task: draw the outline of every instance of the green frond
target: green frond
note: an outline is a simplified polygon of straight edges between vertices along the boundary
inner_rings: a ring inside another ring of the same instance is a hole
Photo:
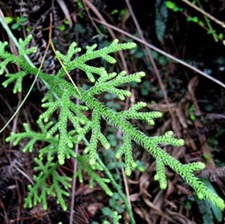
[[[105,83],[110,80],[114,79],[118,74],[115,72],[111,73],[109,73],[105,75],[103,75],[100,77],[98,79],[95,84],[96,85],[98,85],[100,83]]]
[[[6,42],[1,42],[0,40],[0,57],[3,58],[5,58],[3,56],[5,52],[5,48],[8,44],[8,42],[4,41]]]
[[[77,63],[76,66],[79,69],[85,71],[86,74],[88,78],[91,82],[95,82],[95,79],[94,74],[101,76],[103,75],[103,76],[108,74],[106,70],[104,70],[106,69],[102,67],[98,68],[100,67],[96,67],[88,65],[81,63]]]
[[[132,124],[124,119],[124,115],[117,112],[113,111],[105,106],[94,98],[91,96],[89,94],[87,99],[85,95],[83,101],[92,109],[97,109],[103,118],[111,124],[123,131],[131,139],[144,148],[157,160],[162,160],[157,164],[161,164],[163,163],[171,168],[177,173],[196,191],[198,195],[203,195],[203,197],[208,199],[214,202],[218,206],[222,209],[224,209],[224,201],[205,187],[198,179],[193,173],[193,168],[192,170],[187,168],[181,163],[159,147],[162,144],[178,146],[182,146],[185,142],[181,139],[173,138],[173,132],[169,131],[162,136],[153,137],[149,137],[140,131],[135,128]],[[165,188],[165,176],[161,175],[156,177],[161,183],[161,187]],[[119,151],[119,153],[124,152],[126,157],[125,151],[130,154],[129,150],[126,151],[126,147],[123,146],[122,150]],[[203,167],[201,163],[197,165],[198,169]],[[130,173],[129,168],[127,173]],[[196,163],[194,169],[195,170]]]
[[[114,94],[121,100],[125,100],[125,97],[131,97],[132,93],[131,92],[127,90],[123,90],[115,88],[112,88],[108,90],[108,92]]]
[[[6,50],[7,45],[8,47],[8,42],[0,42],[0,60],[1,58],[0,67],[0,75],[2,75],[5,71],[6,67],[10,62],[14,62],[17,61],[17,57],[14,55],[10,53]]]
[[[97,44],[93,44],[92,46],[86,46],[86,54],[89,53],[93,52],[97,47]]]
[[[56,51],[56,56],[61,59],[64,65],[67,66],[69,65],[69,62],[70,64],[73,56],[81,51],[81,48],[77,47],[77,45],[74,41],[69,47],[69,48],[66,55],[62,54],[58,51]]]
[[[113,224],[119,224],[119,220],[122,218],[121,214],[120,216],[116,210],[113,214]]]
[[[139,102],[139,103],[133,105],[129,110],[120,112],[121,115],[126,119],[138,119],[148,121],[146,122],[150,125],[154,125],[154,119],[156,119],[162,117],[162,113],[157,111],[145,112],[139,112],[137,111],[147,106],[147,104],[143,102]]]
[[[92,127],[91,131],[92,131],[91,135],[90,144],[85,148],[84,153],[88,153],[89,157],[90,164],[94,165],[96,161],[97,149],[97,145],[101,131],[100,130],[100,115],[97,110],[94,110],[92,114],[92,122],[91,127]]]
[[[37,122],[38,126],[40,127],[41,131],[43,134],[47,134],[47,130],[52,126],[53,122],[51,122],[51,121],[47,123],[43,123],[43,122],[40,118]]]
[[[43,113],[40,115],[39,120],[45,120],[43,121],[47,123],[49,120],[51,116],[61,105],[60,100],[57,100],[57,101],[45,103],[43,104],[42,105],[43,108],[47,108],[47,110]]]
[[[131,175],[132,169],[133,171],[136,167],[136,164],[134,160],[133,159],[132,149],[131,140],[130,136],[125,133],[124,133],[123,137],[123,141],[124,141],[122,146],[117,150],[116,155],[115,155],[117,159],[120,159],[124,153],[125,157],[125,172],[128,176]]]
[[[56,175],[52,175],[52,180],[53,182],[49,189],[48,193],[51,194],[57,198],[57,203],[60,204],[64,211],[68,210],[67,209],[67,206],[65,201],[64,198],[64,197],[68,197],[70,196],[70,192],[68,192],[68,190],[71,186],[71,184],[72,178],[65,176],[61,176],[57,173],[54,174]],[[65,189],[64,191],[62,187],[62,185]]]
[[[60,98],[56,97],[52,91],[48,91],[42,99],[41,101],[42,103],[49,102],[54,102],[56,98],[58,99]]]
[[[108,75],[103,75],[103,77],[99,78],[99,79],[95,84],[95,85],[88,90],[86,94],[95,95],[99,94],[103,92],[107,92],[112,93],[118,96],[119,99],[123,100],[126,98],[124,97],[129,97],[131,96],[131,92],[127,90],[124,90],[116,88],[116,87],[127,83],[134,82],[139,82],[141,78],[145,75],[143,72],[135,73],[130,75],[126,75],[126,72],[123,71],[116,76],[116,73],[112,73],[108,76],[114,79],[107,79],[106,76]]]
[[[121,112],[121,113],[125,119],[138,119],[145,120],[147,121],[156,119],[162,117],[162,113],[160,112],[155,111],[151,112],[139,112],[132,110],[127,110],[129,111],[125,111]]]
[[[118,43],[118,40],[114,40],[110,45],[101,49],[97,49],[97,45],[87,46],[85,52],[79,56],[75,55],[82,50],[74,43],[70,46],[66,55],[57,51],[56,55],[62,62],[65,68],[60,69],[56,75],[50,75],[40,72],[39,77],[48,87],[48,92],[42,102],[45,110],[40,116],[37,123],[40,128],[40,132],[35,132],[30,129],[28,124],[24,124],[24,132],[20,133],[12,133],[5,141],[13,141],[13,145],[16,145],[24,139],[28,140],[24,147],[24,151],[33,151],[37,141],[41,141],[46,144],[39,151],[39,156],[35,160],[37,164],[35,168],[37,173],[34,177],[35,184],[29,186],[29,193],[25,201],[25,207],[31,207],[41,202],[46,210],[47,208],[47,197],[51,195],[57,198],[57,202],[66,210],[65,197],[69,196],[68,189],[70,184],[71,178],[64,176],[60,176],[57,171],[57,167],[63,164],[66,159],[73,157],[77,159],[79,167],[76,175],[82,182],[82,170],[89,174],[91,187],[96,182],[104,189],[107,194],[111,196],[112,192],[108,186],[109,180],[98,175],[100,171],[97,160],[98,156],[98,143],[100,142],[105,149],[109,149],[110,145],[107,139],[101,131],[101,120],[104,119],[106,123],[112,125],[123,133],[123,144],[116,153],[117,158],[124,156],[126,174],[129,176],[136,165],[133,158],[132,147],[132,143],[138,144],[150,153],[156,159],[156,171],[155,180],[159,181],[159,185],[163,189],[167,188],[166,167],[169,167],[182,177],[195,191],[199,197],[210,200],[223,210],[225,207],[224,201],[219,196],[212,192],[195,176],[194,172],[204,168],[204,164],[199,162],[192,163],[184,165],[174,158],[160,147],[167,145],[180,146],[184,144],[184,140],[175,138],[172,131],[166,132],[164,135],[151,137],[140,131],[132,123],[132,119],[142,119],[154,125],[154,120],[162,116],[161,112],[143,112],[138,110],[145,108],[147,104],[142,102],[137,103],[127,110],[119,112],[114,111],[98,100],[98,94],[105,92],[116,94],[122,100],[126,97],[132,95],[129,91],[122,89],[123,85],[132,82],[140,82],[145,72],[139,72],[129,75],[124,71],[118,73],[108,73],[105,68],[92,66],[88,63],[95,59],[99,58],[104,60],[111,64],[117,61],[111,54],[122,50],[131,49],[137,46],[135,43]],[[28,36],[25,40],[19,40],[20,49],[18,58],[6,50],[7,43],[0,43],[0,74],[5,73],[8,63],[14,63],[20,67],[20,72],[6,75],[7,79],[3,84],[6,88],[10,83],[15,82],[14,93],[21,91],[23,78],[28,74],[37,75],[37,69],[28,64],[24,59],[24,55],[28,55],[35,52],[36,48],[28,48],[28,45],[31,40],[32,36]],[[65,79],[65,69],[69,72],[75,69],[79,69],[84,72],[90,81],[96,83],[86,91],[79,87],[79,95],[72,84]],[[79,156],[74,152],[74,146],[85,140],[89,133],[91,133],[90,142],[84,152],[88,154]],[[52,161],[56,155],[58,159],[57,163]],[[79,101],[78,105],[74,102]],[[51,181],[50,185],[46,184]],[[43,162],[45,158],[47,162]]]
[[[122,146],[121,147],[117,152],[116,154],[116,158],[120,158],[123,153],[125,156],[125,172],[128,176],[131,175],[132,169],[133,171],[136,167],[136,164],[133,158],[132,150],[131,139],[129,135],[125,133],[124,132],[123,139],[124,141]]]
[[[167,188],[167,183],[165,167],[164,163],[161,159],[157,159],[156,162],[156,166],[157,170],[156,171],[156,175],[154,177],[155,180],[159,181],[160,186],[161,190],[162,188],[163,190]]]
[[[27,73],[23,71],[22,71],[15,73],[11,74],[9,73],[5,75],[8,79],[5,80],[2,84],[5,88],[11,83],[14,81],[16,81],[15,86],[14,84],[13,92],[14,94],[18,92],[21,92],[22,90],[22,83],[23,77],[27,75]]]
[[[105,60],[110,63],[114,63],[117,61],[113,57],[109,55],[109,54],[123,50],[130,49],[136,47],[136,44],[132,42],[130,43],[124,43],[120,44],[119,45],[118,40],[114,40],[110,45],[101,49],[97,50],[96,51],[97,45],[89,46],[86,47],[86,52],[82,55],[78,57],[75,57],[75,59],[72,59],[72,56],[76,53],[80,51],[80,49],[76,48],[76,44],[73,44],[71,48],[70,47],[66,56],[63,55],[59,52],[57,52],[57,56],[62,60],[64,64],[66,69],[68,72],[77,68],[85,72],[85,73],[90,81],[94,83],[95,79],[94,75],[99,75],[100,77],[103,76],[108,75],[107,71],[102,67],[98,68],[100,67],[91,66],[85,63],[94,59],[101,58]],[[57,76],[63,76],[65,72],[61,69],[57,74]]]
[[[49,160],[54,160],[52,159],[56,156],[54,155],[57,155],[57,151],[58,141],[52,141],[51,144],[49,144],[46,146],[40,149],[39,148],[38,155],[39,153],[38,158],[42,159],[46,157],[48,161]]]
[[[78,133],[72,136],[71,137],[71,141],[75,142],[74,143],[74,144],[78,144],[86,135],[91,129],[91,124],[93,123],[89,121],[89,122],[86,123],[81,129],[76,132]]]
[[[51,126],[47,132],[47,138],[51,138],[50,137],[58,134],[59,132],[59,143],[57,151],[58,151],[58,157],[60,164],[64,164],[65,158],[70,158],[71,156],[75,156],[73,148],[74,146],[74,142],[72,141],[72,137],[69,133],[68,128],[68,124],[70,121],[77,132],[77,133],[81,133],[82,127],[80,126],[88,122],[88,119],[83,115],[82,111],[87,110],[88,108],[84,106],[80,105],[76,105],[71,101],[71,97],[68,90],[66,89],[65,89],[60,100],[53,102],[44,103],[42,106],[48,109],[40,116],[40,120],[44,120],[46,123],[49,120],[51,115],[57,110],[59,110],[59,117],[58,121]]]
[[[106,178],[102,178],[93,170],[92,165],[91,166],[88,162],[87,156],[79,156],[78,155],[77,160],[79,164],[78,169],[79,171],[77,172],[81,173],[81,170],[85,170],[88,175],[90,178],[90,187],[93,187],[95,181],[96,182],[97,182],[106,193],[107,195],[112,196],[113,194],[113,193],[109,187],[108,188],[107,183],[111,182]]]
[[[90,109],[86,106],[78,104],[71,103],[69,104],[69,108],[75,115],[76,113],[77,118],[79,118],[81,124],[85,124],[89,121],[87,117],[85,116],[84,112],[89,110]]]
[[[10,61],[10,58],[6,59],[0,63],[0,74],[1,76],[4,72],[6,68],[6,67]]]
[[[37,69],[36,69],[27,63],[24,58],[24,55],[28,55],[37,51],[37,48],[35,47],[27,48],[27,46],[29,43],[32,37],[31,35],[24,40],[21,39],[19,42],[20,46],[19,50],[19,54],[18,56],[14,55],[7,50],[6,51],[6,46],[8,46],[8,43],[6,42],[2,43],[1,41],[0,44],[0,59],[2,60],[0,63],[0,74],[4,74],[3,73],[8,63],[13,63],[20,67],[25,71],[28,73],[35,70],[35,72],[31,74],[36,74]]]
[[[192,162],[194,163],[186,164],[182,165],[185,167],[189,167],[187,169],[190,171],[194,172],[202,170],[205,168],[205,164],[201,162]]]
[[[98,137],[100,142],[101,142],[102,145],[106,150],[110,148],[110,143],[109,142],[104,135],[100,132]]]
[[[23,151],[26,152],[31,152],[35,149],[35,145],[38,141],[41,142],[46,142],[47,145],[39,150],[39,157],[42,158],[46,155],[47,155],[48,159],[53,158],[52,156],[57,153],[58,141],[57,137],[52,137],[51,135],[51,138],[47,136],[48,129],[52,126],[52,122],[50,122],[44,125],[42,121],[40,120],[36,122],[39,126],[41,130],[41,132],[35,132],[30,129],[28,124],[25,123],[23,126],[24,126],[25,132],[17,133],[11,133],[11,135],[5,140],[8,142],[12,141],[14,146],[18,145],[22,140],[27,139],[29,139],[28,140],[24,146]]]
[[[47,210],[47,198],[50,194],[51,195],[57,198],[57,203],[64,209],[62,210],[67,210],[67,206],[64,198],[69,196],[68,188],[70,188],[72,179],[71,178],[66,176],[62,176],[57,172],[57,168],[60,164],[49,159],[46,163],[43,163],[42,159],[35,158],[35,161],[37,165],[34,169],[38,172],[38,175],[35,175],[34,178],[35,183],[32,185],[28,185],[29,192],[25,200],[24,205],[26,207],[30,208],[40,203],[42,203],[44,209]],[[48,184],[47,186],[48,179],[49,181],[51,176],[52,182],[49,188]]]
[[[13,92],[14,94],[22,91],[22,82],[24,77],[29,74],[35,74],[37,73],[37,69],[28,64],[25,59],[24,56],[36,52],[37,48],[34,47],[28,48],[27,47],[32,37],[31,35],[24,40],[21,39],[19,42],[20,47],[19,50],[19,55],[14,55],[7,49],[6,51],[6,46],[9,44],[6,42],[2,43],[1,41],[0,44],[0,75],[1,75],[7,71],[6,68],[8,64],[12,63],[20,67],[20,71],[15,73],[9,73],[5,75],[7,79],[1,84],[5,87],[6,87],[10,84],[15,81]]]
[[[130,107],[128,111],[136,111],[146,107],[147,105],[147,103],[143,102],[138,102],[136,103]]]
[[[155,144],[160,144],[171,145],[179,147],[179,146],[183,146],[184,144],[184,140],[182,139],[178,139],[173,137],[173,132],[171,131],[166,132],[164,135],[161,136],[151,137],[152,142]]]
[[[23,57],[24,55],[28,55],[32,53],[34,53],[38,50],[37,49],[36,47],[27,48],[27,47],[29,44],[32,38],[32,35],[28,35],[23,41],[23,39],[19,39],[19,44],[20,46],[19,51],[19,55]]]
[[[6,142],[8,142],[13,141],[13,145],[15,146],[18,145],[21,140],[25,139],[29,139],[29,140],[25,146],[24,145],[23,151],[26,152],[32,152],[34,148],[35,143],[38,141],[44,141],[48,142],[48,140],[45,133],[37,133],[33,131],[29,128],[28,124],[25,123],[23,126],[24,126],[25,132],[17,133],[11,133],[11,135],[10,136],[6,138]]]
[[[193,165],[189,164],[184,165],[177,160],[171,156],[166,152],[161,150],[161,148],[157,147],[149,149],[151,153],[156,159],[157,163],[162,163],[163,160],[164,165],[168,166],[181,176],[184,180],[187,183],[194,189],[200,199],[206,199],[210,200],[221,209],[223,210],[225,208],[225,204],[223,200],[217,195],[209,189],[206,186],[202,181],[194,175],[193,171],[199,170],[203,169],[204,164],[200,163],[193,163]],[[160,181],[160,179],[164,179],[164,174],[160,172],[161,173],[157,173],[156,179]]]

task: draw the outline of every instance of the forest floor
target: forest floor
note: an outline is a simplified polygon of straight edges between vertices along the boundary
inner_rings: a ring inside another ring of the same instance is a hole
[[[140,84],[132,86],[133,98],[121,102],[111,99],[115,108],[126,108],[134,102],[143,101],[148,102],[148,109],[163,112],[163,118],[156,122],[154,127],[144,126],[140,123],[134,123],[149,135],[159,135],[173,129],[175,136],[185,140],[185,145],[180,148],[168,147],[164,149],[183,163],[198,161],[206,163],[206,169],[196,175],[201,178],[223,198],[225,197],[225,147],[224,143],[225,135],[225,89],[217,81],[225,83],[224,29],[217,21],[224,20],[225,5],[223,0],[208,1],[202,5],[197,1],[197,6],[202,10],[198,11],[183,1],[167,1],[167,8],[164,1],[133,1],[84,0],[30,1],[13,0],[6,3],[0,2],[0,8],[16,38],[25,38],[29,33],[33,34],[32,46],[38,46],[38,52],[30,58],[37,68],[40,64],[47,45],[49,33],[50,15],[52,16],[52,39],[57,50],[64,52],[73,41],[77,42],[80,47],[97,43],[99,47],[105,46],[116,38],[121,42],[134,41],[138,46],[136,50],[116,56],[119,62],[119,66],[107,69],[114,71],[127,70],[130,74],[139,71],[146,71],[146,76]],[[41,223],[74,223],[78,224],[101,223],[109,217],[107,213],[113,206],[102,189],[97,185],[90,189],[88,183],[84,178],[84,184],[77,183],[76,190],[74,212],[71,216],[71,210],[64,212],[51,196],[48,200],[49,207],[46,212],[40,204],[28,210],[22,206],[27,193],[27,186],[32,180],[35,153],[23,153],[23,143],[16,147],[4,140],[12,132],[21,132],[24,122],[35,128],[37,119],[41,111],[41,100],[44,94],[44,85],[38,80],[27,100],[13,120],[0,135],[0,223]],[[144,224],[165,223],[225,223],[223,214],[214,206],[205,201],[198,200],[192,189],[185,184],[179,176],[169,169],[167,173],[168,181],[168,188],[164,191],[160,190],[158,183],[154,181],[155,165],[153,158],[141,149],[135,148],[134,153],[135,160],[142,161],[145,171],[136,171],[130,177],[120,176],[122,183],[124,182],[129,191],[130,199],[136,222]],[[12,89],[0,87],[0,129],[4,126],[22,102],[33,80],[25,79],[23,92],[12,96]],[[46,60],[43,66],[43,71],[53,74],[60,68],[60,64],[54,58],[54,52],[49,50]],[[1,26],[0,41],[8,41],[9,37]],[[73,173],[73,161],[67,163],[63,169]],[[122,207],[122,223],[127,223],[129,219]],[[117,141],[108,130],[104,130],[113,143]],[[205,15],[203,9],[216,18],[216,22]],[[81,86],[86,80],[80,76],[79,81]],[[71,198],[67,197],[67,204],[70,209],[71,203]],[[0,76],[0,82],[4,82],[4,77]],[[17,67],[12,67],[11,70],[15,71]],[[42,146],[36,145],[37,149]]]

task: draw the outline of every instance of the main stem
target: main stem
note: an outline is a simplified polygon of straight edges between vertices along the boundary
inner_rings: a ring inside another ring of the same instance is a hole
[[[122,192],[121,187],[121,186],[117,184],[112,175],[108,169],[104,164],[101,159],[97,156],[97,160],[99,164],[100,164],[108,178],[110,179],[111,183],[113,186],[115,188],[122,199],[125,205],[125,206],[130,218],[131,224],[135,224],[137,222],[135,222],[133,214],[132,209],[124,193]]]

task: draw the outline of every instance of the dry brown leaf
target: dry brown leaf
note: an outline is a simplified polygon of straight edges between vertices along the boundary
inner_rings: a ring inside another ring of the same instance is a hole
[[[180,224],[194,224],[196,223],[192,221],[187,218],[179,212],[178,214],[178,212],[174,212],[168,209],[166,209],[167,214],[171,217],[172,217],[172,220],[177,222]]]
[[[149,224],[153,224],[152,219],[151,219],[148,211],[147,211],[142,207],[140,207],[140,208],[135,205],[134,204],[133,208],[136,214],[137,214],[144,220]]]
[[[87,206],[87,211],[91,214],[89,215],[94,216],[95,215],[98,210],[99,212],[99,208],[100,209],[105,205],[101,203],[93,203]]]

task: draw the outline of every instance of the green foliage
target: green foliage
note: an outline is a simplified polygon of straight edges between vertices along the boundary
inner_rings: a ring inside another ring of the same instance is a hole
[[[114,195],[113,194],[113,193],[107,185],[110,181],[110,180],[106,178],[102,178],[93,170],[98,170],[102,171],[103,170],[100,164],[96,163],[93,165],[90,164],[88,159],[87,156],[78,156],[77,158],[79,165],[78,171],[76,172],[75,176],[77,176],[78,177],[80,182],[82,183],[83,181],[82,172],[83,170],[86,171],[86,172],[90,178],[90,188],[93,188],[94,184],[94,181],[98,183],[105,192],[110,196]]]
[[[107,207],[106,206],[103,210],[103,214],[106,216],[109,216],[110,218],[110,221],[106,220],[104,219],[102,222],[102,224],[108,224],[112,223],[112,222],[109,222],[113,219],[113,223],[113,224],[119,224],[119,220],[123,217],[120,215],[118,215],[120,214],[116,211],[113,212],[112,210]],[[92,222],[92,224],[100,224],[97,222]]]
[[[27,17],[14,17],[16,18],[12,17],[7,17],[5,18],[8,25],[9,24],[11,23],[12,24],[11,27],[13,30],[21,30],[21,28],[25,25],[28,20]]]
[[[212,212],[208,203],[206,202],[208,201],[203,200],[199,200],[197,201],[199,210],[202,216],[202,223],[205,224],[213,224],[214,222],[214,220]]]
[[[47,196],[50,195],[56,198],[57,198],[57,203],[60,204],[63,209],[63,210],[67,210],[67,206],[65,201],[64,198],[65,196],[69,196],[68,188],[70,188],[72,178],[65,176],[61,175],[57,172],[57,168],[59,165],[59,163],[52,160],[52,158],[50,159],[45,163],[44,163],[42,158],[35,158],[35,162],[37,163],[37,166],[33,169],[38,172],[38,176],[34,175],[33,178],[35,182],[34,186],[33,184],[28,186],[29,192],[26,199],[25,200],[24,206],[30,208],[31,208],[39,203],[42,203],[44,209],[46,210],[47,208]],[[52,181],[50,186],[47,185],[47,181],[51,176]]]
[[[193,104],[189,107],[189,109],[188,110],[190,119],[193,121],[197,120],[196,119],[195,112],[195,108]]]
[[[61,32],[65,31],[68,26],[69,23],[67,19],[64,19],[63,22],[63,24],[62,22],[59,26],[58,24],[58,28]]]
[[[209,223],[209,220],[213,219],[213,216],[219,222],[221,222],[223,218],[223,216],[221,210],[210,201],[202,200],[200,204],[199,202],[199,206],[200,211],[203,215],[204,224],[205,223]],[[203,178],[200,179],[206,184],[206,186],[212,191],[216,193],[216,191],[214,187],[212,185],[207,179]],[[211,214],[211,219],[208,219],[208,215],[209,217]],[[204,204],[202,205],[204,206],[200,206],[200,205]],[[213,220],[212,223],[214,223]],[[206,211],[207,209],[207,213]]]
[[[118,214],[119,213],[115,211],[114,214],[113,220],[113,224],[119,224],[119,220],[123,217],[122,216]]]
[[[166,1],[166,7],[174,12],[182,11],[182,8],[178,7],[179,6],[175,5],[177,4],[172,1]]]
[[[191,16],[187,13],[185,12],[188,11],[184,8],[178,6],[175,2],[171,1],[166,1],[166,6],[167,8],[175,13],[179,12],[183,14],[186,18],[188,22],[194,23],[201,27],[208,32],[206,33],[213,36],[212,37],[214,38],[215,42],[221,41],[222,43],[224,40],[224,34],[220,32],[220,33],[215,29],[213,27],[209,18],[205,16],[203,17],[205,18],[201,19],[197,16]],[[202,8],[202,6],[199,0],[197,0],[192,3],[192,4],[196,4],[198,7]]]
[[[119,224],[119,220],[123,217],[120,215],[123,211],[124,213],[124,209],[122,205],[121,206],[122,201],[121,197],[116,193],[115,192],[109,200],[109,206],[104,207],[101,209],[103,216],[104,214],[104,219],[103,224],[107,224],[112,223],[106,220],[113,220],[113,222],[113,224]]]
[[[35,170],[37,174],[34,177],[35,184],[29,187],[29,193],[25,202],[25,206],[31,207],[41,202],[46,210],[47,206],[47,196],[50,195],[55,197],[64,210],[66,209],[65,198],[69,195],[68,190],[70,178],[59,175],[58,168],[65,163],[65,160],[74,157],[78,162],[78,168],[76,176],[82,183],[83,180],[82,176],[84,172],[88,174],[90,178],[90,186],[97,182],[105,191],[110,196],[114,195],[108,185],[109,179],[100,177],[98,173],[105,169],[98,161],[99,155],[98,150],[101,144],[105,151],[110,148],[109,140],[105,137],[102,131],[102,121],[118,130],[122,131],[122,144],[116,151],[116,158],[124,160],[125,166],[125,173],[129,176],[138,164],[134,161],[132,149],[134,144],[139,145],[149,152],[156,160],[156,173],[155,178],[163,190],[167,187],[166,171],[165,167],[168,166],[181,176],[196,192],[199,198],[210,200],[221,209],[224,209],[224,201],[195,176],[194,172],[204,169],[204,164],[200,162],[196,162],[188,164],[183,164],[171,156],[164,150],[160,147],[167,145],[180,146],[184,144],[184,140],[173,137],[173,132],[169,131],[161,136],[149,136],[139,130],[132,124],[132,120],[136,119],[140,120],[146,124],[154,125],[154,120],[161,117],[163,113],[157,112],[143,112],[147,105],[145,102],[138,102],[127,110],[113,110],[104,103],[99,100],[99,95],[107,93],[113,94],[123,101],[127,97],[131,96],[131,92],[122,88],[123,86],[133,82],[140,82],[142,77],[144,77],[144,72],[139,72],[128,75],[125,71],[109,73],[104,67],[97,67],[90,65],[90,61],[100,58],[111,64],[116,63],[115,58],[109,54],[136,47],[136,43],[127,43],[121,44],[115,39],[110,45],[101,49],[97,49],[97,45],[87,46],[85,51],[79,57],[74,56],[82,50],[74,43],[71,44],[66,55],[59,52],[56,53],[63,63],[66,69],[69,73],[75,69],[82,70],[92,84],[89,88],[85,89],[81,88],[75,89],[73,84],[66,80],[67,76],[63,68],[53,75],[40,72],[39,77],[43,82],[48,84],[48,92],[44,98],[42,106],[44,111],[40,116],[37,122],[40,131],[32,131],[28,124],[24,124],[24,132],[11,134],[5,141],[12,141],[14,145],[18,145],[20,141],[24,141],[24,151],[32,152],[35,149],[37,141],[41,141],[44,146],[39,151],[39,156],[35,160],[37,164]],[[21,68],[21,73],[6,74],[7,80],[3,84],[5,87],[15,81],[14,92],[22,91],[22,80],[27,74],[36,75],[38,70],[25,62],[24,55],[34,52],[35,48],[26,48],[32,37],[28,36],[24,41],[20,40],[20,54],[17,58],[6,50],[7,43],[0,43],[0,55],[1,59],[0,70],[2,75],[8,63],[14,63]],[[77,155],[74,151],[75,145],[81,143],[87,145],[81,154]]]
[[[168,9],[165,1],[157,0],[155,4],[155,24],[156,34],[159,40],[162,42],[164,38],[166,28],[166,24],[168,15]]]

